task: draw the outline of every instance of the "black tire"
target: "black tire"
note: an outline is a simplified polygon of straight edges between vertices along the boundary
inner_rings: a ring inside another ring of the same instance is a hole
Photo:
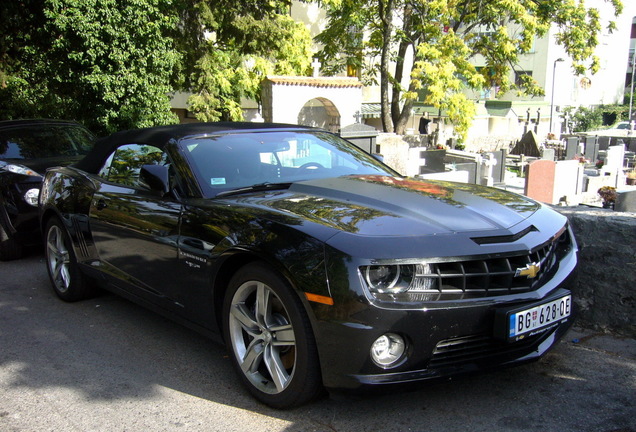
[[[78,266],[76,257],[72,247],[70,238],[64,226],[60,220],[56,218],[52,218],[47,224],[44,232],[45,246],[45,258],[49,277],[56,295],[64,301],[71,302],[82,300],[95,296],[97,291],[92,280],[82,273]]]
[[[286,280],[261,263],[252,263],[241,268],[231,279],[224,301],[223,310],[224,337],[234,366],[241,380],[256,399],[271,407],[281,409],[302,405],[317,397],[322,391],[321,373],[314,336],[307,315],[297,295]]]
[[[21,244],[13,237],[10,234],[0,222],[0,261],[5,261],[14,260],[20,258],[23,254],[23,249]]]

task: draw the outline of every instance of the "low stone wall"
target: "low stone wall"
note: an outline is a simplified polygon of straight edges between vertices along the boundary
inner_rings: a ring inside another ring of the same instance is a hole
[[[611,210],[595,209],[584,207],[555,207],[556,210],[568,217],[573,228],[579,247],[579,258],[578,275],[574,290],[575,301],[579,308],[578,324],[596,329],[621,333],[636,338],[636,213],[615,212]]]

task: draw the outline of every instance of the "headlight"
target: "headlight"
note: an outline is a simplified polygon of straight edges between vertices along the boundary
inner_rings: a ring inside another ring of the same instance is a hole
[[[25,175],[30,176],[37,176],[41,177],[42,176],[38,173],[22,165],[16,164],[7,164],[0,167],[3,169],[10,172],[17,174]]]
[[[380,293],[394,293],[405,292],[409,288],[412,277],[412,266],[390,265],[374,265],[372,266],[367,266],[363,268],[363,273],[366,281],[372,291]]]
[[[398,294],[408,292],[424,292],[436,289],[438,282],[436,278],[436,270],[433,264],[384,264],[382,265],[361,266],[361,272],[370,291],[374,294]]]
[[[406,344],[404,339],[399,335],[391,333],[388,333],[378,338],[372,345],[370,352],[372,360],[379,366],[383,368],[388,368],[394,366],[401,361],[406,351]]]
[[[38,188],[32,188],[27,191],[24,196],[24,200],[29,204],[35,207],[39,206],[38,205],[38,196],[39,198],[40,189]]]

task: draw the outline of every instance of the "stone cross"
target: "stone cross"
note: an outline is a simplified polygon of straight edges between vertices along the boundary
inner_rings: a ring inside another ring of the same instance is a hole
[[[313,77],[318,77],[320,72],[321,63],[319,62],[317,58],[313,58],[311,65],[313,69]]]
[[[360,123],[361,121],[362,115],[359,110],[357,111],[356,111],[353,117],[354,117],[356,123]]]

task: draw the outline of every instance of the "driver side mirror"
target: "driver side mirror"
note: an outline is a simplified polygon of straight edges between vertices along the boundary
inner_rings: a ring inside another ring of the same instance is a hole
[[[151,190],[160,192],[162,197],[170,192],[169,177],[169,167],[164,165],[153,165],[144,165],[141,167],[139,175],[140,181],[147,185]]]

